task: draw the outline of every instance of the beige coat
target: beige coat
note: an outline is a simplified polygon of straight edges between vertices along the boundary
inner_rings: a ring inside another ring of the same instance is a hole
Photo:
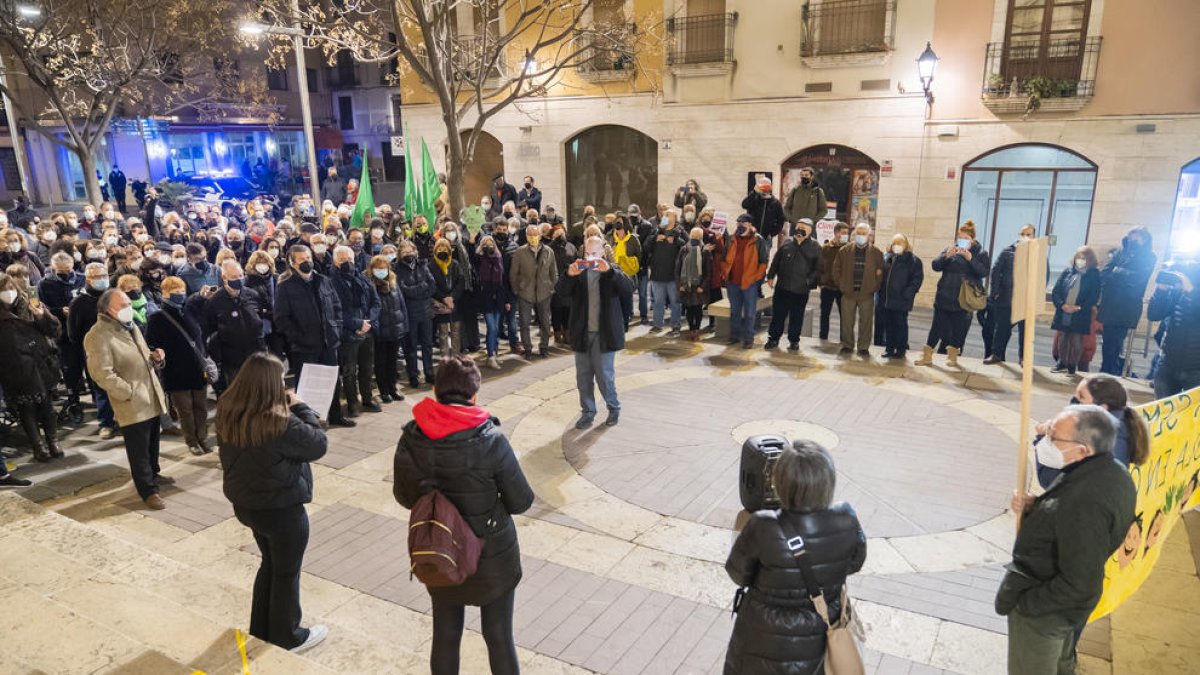
[[[510,280],[514,292],[519,298],[528,302],[536,303],[548,300],[553,296],[558,274],[554,251],[542,243],[536,255],[528,245],[519,247],[513,255],[511,263]]]
[[[102,314],[84,337],[84,346],[88,371],[93,380],[108,394],[118,425],[129,426],[160,416],[168,411],[167,400],[151,362],[149,349],[139,330],[129,331],[111,317]]]

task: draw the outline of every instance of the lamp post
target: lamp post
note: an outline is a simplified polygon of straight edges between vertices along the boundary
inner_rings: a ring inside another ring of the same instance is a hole
[[[304,44],[305,33],[294,18],[292,27],[277,27],[254,23],[243,24],[239,29],[244,33],[252,35],[270,34],[275,35],[286,35],[292,37],[300,93],[302,117],[304,127],[311,196],[315,203],[319,204],[321,200],[316,157],[313,125]],[[292,0],[292,11],[295,16],[299,15],[298,0]]]
[[[927,42],[927,46],[921,55],[917,59],[918,70],[927,105],[926,116],[928,119],[934,100],[934,96],[931,89],[931,85],[934,78],[939,59],[932,49],[930,42]]]
[[[32,203],[33,197],[28,175],[27,158],[20,134],[13,111],[12,99],[8,96],[8,86],[7,73],[2,54],[0,54],[0,83],[4,88],[4,93],[2,101],[16,161],[21,191]],[[39,7],[31,5],[17,5],[15,14],[26,20],[33,20],[41,17],[42,12]]]

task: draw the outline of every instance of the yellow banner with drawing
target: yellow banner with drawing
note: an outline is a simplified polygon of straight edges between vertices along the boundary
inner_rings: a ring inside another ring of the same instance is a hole
[[[1200,491],[1197,486],[1200,469],[1200,388],[1153,402],[1137,408],[1150,427],[1151,445],[1149,458],[1145,464],[1129,468],[1137,489],[1137,502],[1135,519],[1122,544],[1106,564],[1103,595],[1089,620],[1094,620],[1109,614],[1134,593],[1151,573],[1160,555],[1164,543],[1184,512],[1200,504]]]

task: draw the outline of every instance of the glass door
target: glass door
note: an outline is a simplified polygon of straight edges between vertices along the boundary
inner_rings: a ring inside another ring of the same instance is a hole
[[[1056,183],[1049,231],[1053,244],[1050,248],[1048,258],[1052,278],[1056,278],[1061,271],[1072,264],[1075,251],[1086,243],[1090,219],[1096,176],[1095,172],[1085,171],[1056,171]],[[1095,250],[1102,265],[1107,259],[1108,250]]]

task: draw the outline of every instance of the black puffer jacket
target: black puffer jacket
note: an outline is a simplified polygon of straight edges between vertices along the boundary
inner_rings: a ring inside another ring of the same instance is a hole
[[[327,437],[320,427],[318,415],[307,404],[299,403],[293,406],[284,433],[268,445],[259,447],[235,447],[218,436],[220,461],[223,471],[223,493],[235,507],[253,510],[282,508],[312,502],[313,477],[309,463],[323,457],[327,449]]]
[[[988,303],[1002,307],[1008,307],[1012,305],[1013,299],[1015,258],[1016,244],[1011,244],[1002,250],[998,255],[991,272],[990,286],[988,298]]]
[[[308,354],[320,354],[324,349],[335,350],[340,346],[342,324],[342,309],[340,300],[329,278],[314,272],[307,282],[298,273],[290,272],[281,277],[276,289],[274,312],[275,330],[285,336],[293,352]]]
[[[1140,319],[1146,287],[1156,263],[1156,257],[1149,244],[1133,242],[1127,235],[1123,240],[1122,248],[1101,271],[1101,295],[1097,319],[1102,324],[1108,326],[1132,327],[1137,325]]]
[[[782,230],[786,219],[782,203],[773,196],[766,198],[760,196],[755,190],[742,201],[741,205],[753,219],[753,224],[759,234],[768,239],[778,235]]]
[[[973,241],[968,250],[972,256],[970,261],[959,255],[948,256],[944,250],[931,264],[933,270],[941,273],[937,288],[934,305],[935,309],[954,312],[964,311],[958,301],[963,280],[969,280],[982,287],[986,283],[990,269],[990,256],[978,241]]]
[[[371,333],[377,341],[393,341],[398,340],[409,331],[405,299],[398,287],[388,282],[375,281],[374,285],[379,301],[379,308],[378,318],[372,325]]]
[[[405,425],[397,447],[394,463],[394,497],[402,506],[411,509],[431,482],[456,506],[475,534],[485,540],[476,573],[459,586],[429,589],[430,594],[439,601],[482,606],[495,600],[516,586],[522,575],[517,533],[511,515],[525,512],[533,503],[534,496],[507,438],[499,431],[499,421],[480,408],[469,405],[448,405],[427,398],[413,408],[414,419]]]
[[[866,539],[852,507],[841,502],[825,510],[807,513],[779,511],[761,511],[753,514],[733,545],[725,568],[733,581],[741,587],[750,587],[741,602],[726,656],[725,675],[819,674],[825,649],[826,626],[808,598],[802,574],[786,546],[780,519],[786,523],[790,532],[803,538],[816,580],[826,599],[831,621],[841,616],[840,592],[847,576],[860,570],[866,558]]]
[[[778,250],[767,271],[766,278],[771,281],[778,277],[775,287],[795,294],[807,293],[818,285],[820,274],[820,261],[821,247],[811,238],[805,239],[803,243],[797,244],[794,238],[789,238]]]
[[[923,282],[923,264],[919,257],[909,251],[899,255],[889,252],[885,257],[882,283],[879,293],[885,309],[907,312],[912,310],[914,300]]]
[[[1179,287],[1158,287],[1151,299],[1147,311],[1147,318],[1151,321],[1161,321],[1165,333],[1161,342],[1163,357],[1161,368],[1192,370],[1200,369],[1200,287],[1194,288],[1190,294],[1183,294]]]
[[[204,390],[207,385],[203,375],[204,367],[196,350],[205,350],[200,327],[193,317],[168,303],[158,312],[149,316],[147,321],[146,342],[151,349],[162,348],[166,356],[165,363],[161,373],[161,382],[165,392]],[[175,324],[188,330],[187,339]]]
[[[416,323],[430,320],[432,315],[432,307],[431,302],[436,286],[435,281],[429,269],[427,261],[418,258],[411,267],[402,261],[397,261],[394,268],[397,278],[397,284],[404,297],[408,314],[410,326]]]
[[[27,301],[18,299],[18,307],[11,308],[0,306],[0,354],[4,354],[4,365],[0,369],[0,385],[7,397],[45,395],[59,380],[59,357],[55,341],[61,330],[61,323],[48,311],[43,310],[40,317],[34,317],[25,306]]]

